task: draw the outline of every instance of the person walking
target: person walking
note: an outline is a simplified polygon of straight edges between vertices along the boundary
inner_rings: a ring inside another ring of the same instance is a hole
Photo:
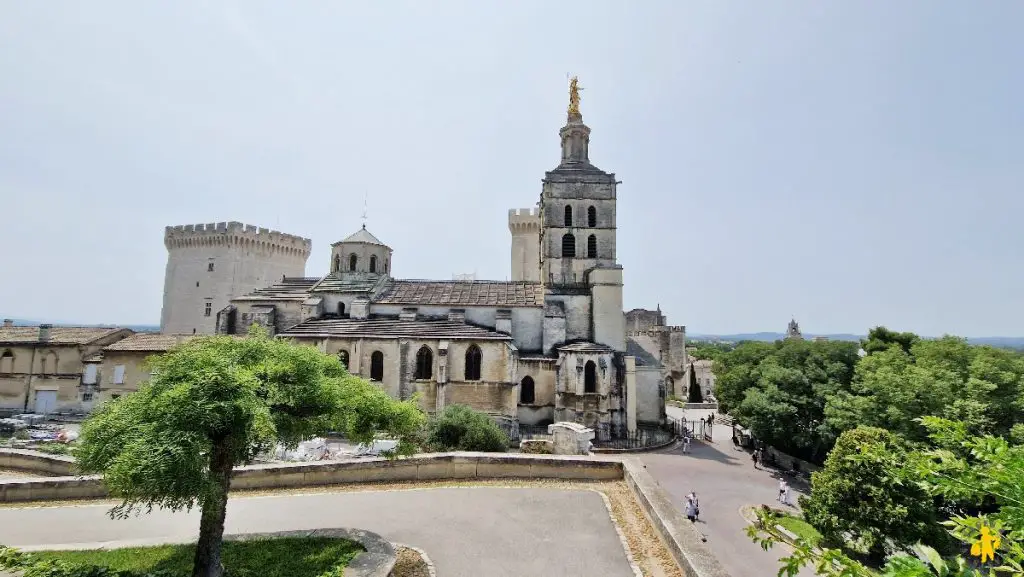
[[[686,510],[686,516],[691,522],[695,522],[699,513],[699,509],[697,503],[695,493],[691,492],[691,494],[687,495]]]
[[[683,448],[682,450],[684,454],[688,453],[689,452],[690,444],[690,438],[688,435],[683,437]]]
[[[753,463],[755,469],[758,469],[759,451],[759,449],[755,449],[751,454],[752,459]]]
[[[792,505],[790,498],[790,487],[787,481],[783,497],[783,504],[787,505]]]
[[[781,503],[786,503],[785,499],[787,495],[788,489],[788,484],[784,479],[780,479],[778,489],[778,493],[777,500]]]

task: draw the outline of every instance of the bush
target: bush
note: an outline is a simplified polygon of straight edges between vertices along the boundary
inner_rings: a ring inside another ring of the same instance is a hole
[[[427,444],[432,450],[445,451],[458,450],[469,451],[506,452],[509,445],[508,437],[489,416],[463,405],[451,405],[446,408],[429,423]]]

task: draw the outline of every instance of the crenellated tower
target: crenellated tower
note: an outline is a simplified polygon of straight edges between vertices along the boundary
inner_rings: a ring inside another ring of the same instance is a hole
[[[541,223],[539,206],[534,208],[509,209],[508,224],[511,235],[511,280],[517,281],[540,282],[540,235]]]
[[[215,334],[217,313],[228,304],[231,299],[280,281],[284,277],[303,277],[312,245],[309,239],[238,222],[237,221],[165,227],[164,243],[168,251],[160,332],[168,334]]]

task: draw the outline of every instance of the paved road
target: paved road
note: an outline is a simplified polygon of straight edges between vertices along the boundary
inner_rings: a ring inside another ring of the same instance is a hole
[[[690,453],[683,455],[681,447],[645,454],[641,458],[648,470],[668,493],[680,511],[684,511],[685,495],[692,491],[697,492],[701,507],[701,518],[697,526],[708,538],[708,545],[733,577],[763,577],[775,575],[779,566],[778,559],[790,553],[785,546],[777,545],[767,553],[749,539],[744,531],[747,525],[739,511],[742,506],[765,503],[779,505],[776,501],[778,482],[767,470],[754,470],[749,453],[735,449],[731,441],[731,427],[715,424],[712,443],[695,442],[691,444]],[[711,412],[710,410],[687,410],[686,420],[698,420]],[[668,407],[669,414],[678,417],[684,412],[676,407]],[[798,574],[802,577],[813,577],[813,571],[806,568]],[[791,500],[795,503],[799,493],[791,488]]]
[[[601,496],[595,492],[532,488],[475,487],[372,492],[330,493],[233,498],[229,502],[226,529],[228,533],[276,531],[336,527],[355,527],[377,532],[389,540],[423,548],[435,563],[438,574],[447,577],[517,577],[535,575],[632,577],[632,571]],[[113,541],[183,541],[196,537],[199,514],[157,512],[137,518],[114,521],[105,516],[110,505],[84,505],[64,507],[0,509],[0,543],[12,546],[64,545]]]

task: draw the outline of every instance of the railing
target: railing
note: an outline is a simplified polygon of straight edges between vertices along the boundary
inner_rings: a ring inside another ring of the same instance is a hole
[[[515,447],[519,446],[520,441],[524,440],[541,439],[549,439],[550,435],[548,432],[547,425],[527,425],[519,424],[518,429],[510,432],[506,429],[506,434],[508,434],[511,445]]]
[[[671,442],[676,438],[675,432],[669,428],[644,427],[628,433],[624,437],[601,441],[594,440],[593,444],[596,450],[608,449],[613,450],[637,450],[661,446]]]

